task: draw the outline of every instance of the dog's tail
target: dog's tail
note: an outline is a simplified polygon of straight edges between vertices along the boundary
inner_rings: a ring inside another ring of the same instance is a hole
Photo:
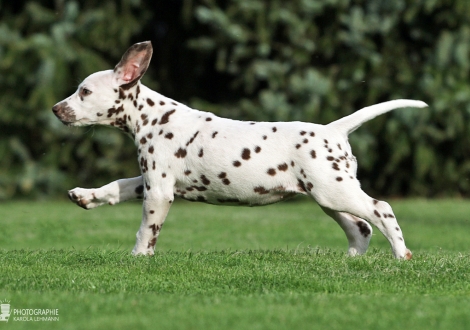
[[[428,106],[427,104],[421,101],[402,99],[397,100],[388,101],[363,108],[357,111],[352,114],[335,121],[327,125],[328,126],[342,132],[347,136],[358,128],[364,123],[376,117],[377,116],[398,108],[411,107],[423,108]]]

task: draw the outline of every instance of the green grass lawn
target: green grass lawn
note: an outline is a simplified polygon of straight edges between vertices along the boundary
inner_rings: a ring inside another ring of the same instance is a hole
[[[141,215],[140,203],[131,203],[85,211],[68,202],[10,202],[0,204],[0,301],[9,300],[12,309],[59,309],[59,322],[14,321],[13,314],[8,323],[0,322],[0,329],[130,329],[137,328],[178,329],[365,329],[466,329],[470,323],[470,218],[470,202],[462,200],[396,200],[391,203],[405,235],[407,245],[414,253],[414,259],[408,262],[393,260],[388,243],[376,229],[366,256],[351,258],[346,256],[347,241],[342,230],[313,203],[302,200],[257,208],[220,207],[177,201],[171,210],[157,244],[157,254],[153,257],[130,257]]]

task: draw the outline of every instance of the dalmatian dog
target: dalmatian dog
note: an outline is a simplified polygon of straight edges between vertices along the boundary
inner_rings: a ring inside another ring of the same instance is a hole
[[[141,176],[118,180],[96,189],[75,188],[69,191],[69,198],[84,209],[91,209],[104,204],[115,204],[137,198],[143,198],[143,215],[133,251],[133,255],[152,255],[163,224],[176,195],[187,200],[220,205],[237,205],[254,206],[275,203],[299,194],[311,196],[343,229],[349,242],[349,256],[366,253],[372,233],[371,224],[375,225],[389,241],[394,257],[408,260],[413,256],[406,247],[401,229],[389,204],[370,197],[362,190],[356,177],[357,163],[348,141],[348,135],[365,122],[379,115],[398,108],[427,106],[424,102],[412,100],[396,100],[369,106],[327,125],[299,122],[247,122],[222,118],[210,113],[196,110],[162,95],[144,86],[140,81],[149,66],[152,54],[151,42],[142,42],[131,46],[114,69],[92,74],[83,81],[74,94],[53,106],[52,111],[66,126],[80,126],[97,124],[114,126],[132,137],[138,150]]]

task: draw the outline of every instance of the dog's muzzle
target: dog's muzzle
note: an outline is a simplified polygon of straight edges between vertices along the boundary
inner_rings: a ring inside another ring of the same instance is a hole
[[[52,110],[55,115],[59,120],[66,125],[70,125],[76,121],[76,117],[74,112],[72,108],[68,106],[67,102],[62,102],[53,106]]]

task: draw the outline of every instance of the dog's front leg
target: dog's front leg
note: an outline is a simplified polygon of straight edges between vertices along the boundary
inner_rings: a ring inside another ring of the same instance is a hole
[[[153,255],[156,243],[164,222],[174,198],[172,187],[169,189],[151,188],[149,184],[145,182],[142,223],[136,235],[136,244],[132,252],[135,255]]]
[[[99,188],[83,189],[85,188],[75,188],[69,191],[68,194],[70,200],[79,206],[85,209],[91,209],[106,204],[112,205],[129,200],[143,197],[143,183],[142,176],[125,179],[119,179]]]

